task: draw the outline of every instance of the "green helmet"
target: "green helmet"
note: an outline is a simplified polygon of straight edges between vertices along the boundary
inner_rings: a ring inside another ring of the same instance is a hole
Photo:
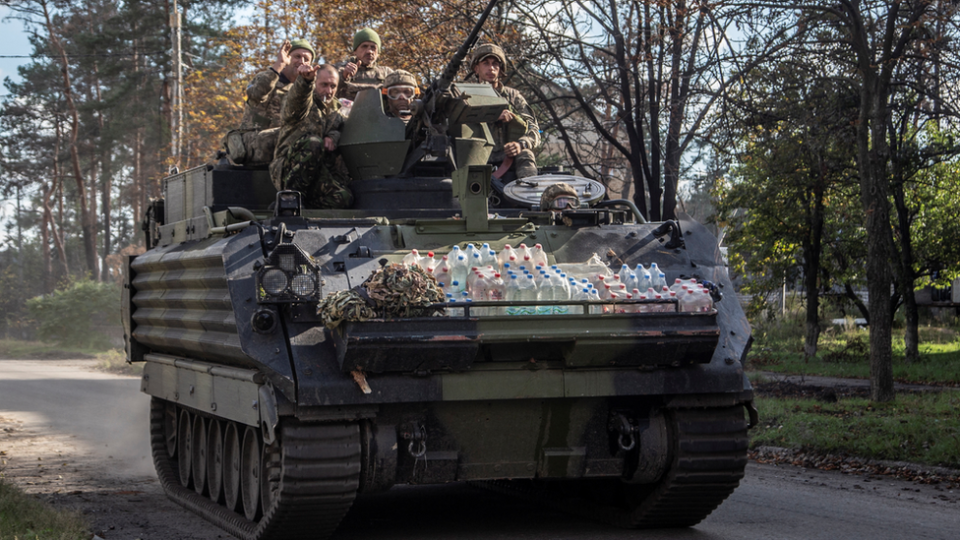
[[[492,56],[497,58],[501,64],[501,73],[505,69],[507,64],[505,54],[502,48],[493,44],[480,44],[475,50],[470,64],[471,70],[480,62],[486,58]]]

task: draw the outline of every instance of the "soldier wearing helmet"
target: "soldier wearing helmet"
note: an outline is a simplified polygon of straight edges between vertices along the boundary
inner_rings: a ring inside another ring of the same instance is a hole
[[[395,70],[376,64],[381,51],[381,40],[378,34],[371,28],[363,28],[356,33],[353,39],[353,56],[334,65],[340,70],[340,85],[337,92],[337,97],[352,100],[360,90],[379,87],[388,75]]]
[[[249,164],[268,163],[273,159],[280,123],[281,104],[289,89],[291,84],[297,77],[297,70],[302,65],[310,65],[316,56],[315,48],[305,39],[283,41],[272,67],[257,74],[248,85],[246,90],[247,96],[240,127],[229,132],[225,138],[224,143],[228,157],[234,164]]]
[[[535,157],[532,151],[540,142],[539,127],[532,110],[523,96],[516,89],[504,86],[502,81],[506,64],[505,54],[499,46],[491,44],[482,44],[476,48],[471,61],[471,71],[480,81],[492,85],[498,93],[508,101],[510,107],[503,112],[492,129],[495,145],[488,162],[499,167],[493,176],[508,181],[514,177],[521,178],[538,175]]]
[[[389,116],[400,118],[405,124],[412,118],[411,106],[420,92],[415,76],[405,70],[397,70],[386,77],[381,90],[384,102],[384,112]]]

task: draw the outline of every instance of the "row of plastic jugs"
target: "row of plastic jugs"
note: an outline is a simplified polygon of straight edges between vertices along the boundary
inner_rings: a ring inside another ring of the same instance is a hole
[[[421,257],[415,249],[403,259],[406,266],[419,265],[435,276],[443,289],[449,302],[495,301],[520,302],[575,300],[598,303],[588,308],[590,313],[673,312],[711,311],[714,306],[709,293],[692,278],[686,282],[676,278],[674,285],[668,288],[663,274],[653,262],[648,269],[639,264],[634,271],[624,264],[619,274],[597,273],[588,277],[567,275],[559,265],[545,267],[546,256],[539,243],[532,252],[542,264],[534,265],[532,273],[524,264],[512,266],[516,256],[508,255],[503,263],[474,266],[464,272],[462,266],[466,257],[464,252],[487,250],[489,263],[496,254],[486,243],[481,250],[470,244],[467,249],[456,255],[458,263],[449,264],[449,255],[438,262],[430,251],[427,257]],[[478,307],[470,310],[471,315],[518,315],[583,313],[583,305],[536,306]],[[677,299],[676,305],[672,302],[641,304],[601,304],[602,301],[634,300],[650,300]],[[447,313],[453,316],[464,314],[461,308],[450,308]],[[528,262],[534,258],[526,254],[523,261]],[[472,253],[475,263],[483,259]],[[452,254],[461,251],[456,245]],[[651,278],[651,271],[656,275],[656,279]],[[521,250],[528,249],[521,243]],[[503,252],[510,250],[509,244]]]

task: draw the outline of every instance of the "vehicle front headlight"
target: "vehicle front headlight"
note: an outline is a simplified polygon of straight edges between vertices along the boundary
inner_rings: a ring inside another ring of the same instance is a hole
[[[257,272],[258,303],[295,303],[318,302],[321,296],[320,269],[311,257],[295,244],[280,244],[267,258],[266,264],[259,268]]]

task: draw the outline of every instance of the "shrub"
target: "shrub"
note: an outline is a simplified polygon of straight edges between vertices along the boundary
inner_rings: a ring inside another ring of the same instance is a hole
[[[40,338],[54,341],[60,344],[74,347],[104,349],[110,346],[109,338],[98,328],[105,326],[114,326],[119,324],[119,288],[116,284],[100,283],[90,280],[78,280],[70,283],[51,294],[32,298],[27,301],[28,312],[39,324],[38,334]]]

